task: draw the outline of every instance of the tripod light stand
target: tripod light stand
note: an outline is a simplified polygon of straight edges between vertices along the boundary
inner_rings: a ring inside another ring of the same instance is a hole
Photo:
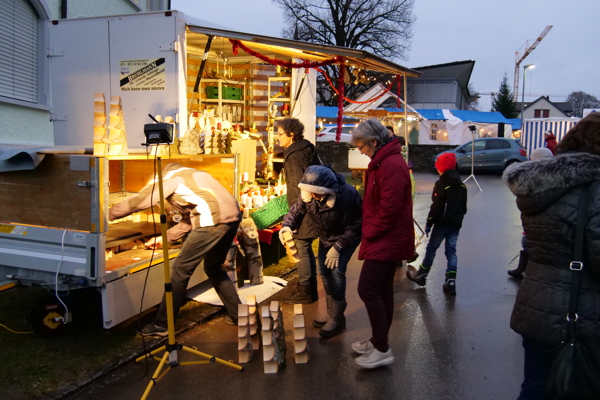
[[[156,156],[157,162],[157,169],[161,215],[160,216],[163,255],[164,263],[163,261],[165,284],[165,293],[167,316],[168,344],[160,347],[136,359],[136,363],[149,358],[153,358],[160,362],[141,398],[143,400],[147,398],[154,385],[174,367],[182,365],[211,364],[216,362],[241,371],[243,367],[233,363],[179,344],[175,340],[175,330],[173,302],[167,233],[167,225],[164,201],[162,169],[161,158]],[[178,362],[178,353],[179,349],[185,351],[207,359],[207,360],[183,362]],[[149,135],[147,135],[147,143],[144,145],[160,144],[156,142],[151,142]],[[164,350],[165,352],[162,358],[154,356]],[[160,374],[166,363],[167,367],[166,370]]]
[[[471,178],[473,178],[473,179],[477,185],[480,191],[482,191],[482,190],[474,174],[474,154],[475,140],[475,136],[476,126],[475,125],[471,125],[468,127],[472,134],[471,151],[471,174],[462,182],[465,183]]]

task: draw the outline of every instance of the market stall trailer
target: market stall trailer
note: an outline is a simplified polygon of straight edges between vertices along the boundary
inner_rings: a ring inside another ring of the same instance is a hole
[[[139,191],[153,174],[156,160],[142,156],[100,157],[81,155],[56,154],[46,156],[36,169],[0,173],[0,240],[0,276],[29,285],[40,285],[61,293],[92,287],[100,291],[102,300],[103,326],[107,329],[159,303],[164,291],[163,256],[161,251],[147,250],[139,244],[150,237],[160,234],[159,211],[157,207],[116,223],[108,223],[108,210],[111,205]],[[204,155],[200,156],[176,156],[163,162],[175,162],[207,172],[233,193],[236,180],[237,155]],[[197,268],[190,282],[190,287],[206,279],[202,268]],[[176,245],[169,252],[171,259],[179,253]]]

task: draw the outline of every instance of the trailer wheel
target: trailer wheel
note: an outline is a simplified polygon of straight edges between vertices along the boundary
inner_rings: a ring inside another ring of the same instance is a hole
[[[33,310],[30,316],[30,322],[34,331],[39,335],[44,337],[51,336],[56,336],[66,333],[70,327],[70,324],[65,324],[63,320],[66,311],[63,305],[54,297],[50,297],[41,301]]]

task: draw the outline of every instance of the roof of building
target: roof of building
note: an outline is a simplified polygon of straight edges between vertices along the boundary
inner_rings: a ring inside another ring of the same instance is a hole
[[[409,78],[409,80],[445,79],[452,79],[457,80],[465,98],[469,104],[477,99],[474,93],[469,93],[468,86],[471,75],[474,68],[475,60],[465,60],[448,63],[412,68],[415,71],[421,72],[423,74],[417,78]]]
[[[572,106],[569,102],[552,102],[549,98],[549,96],[541,96],[532,102],[524,102],[524,109],[530,108],[530,107],[543,100],[547,101],[549,103],[554,106],[557,110],[561,112],[566,116],[570,116],[573,111]],[[515,102],[515,109],[520,111],[522,102]]]

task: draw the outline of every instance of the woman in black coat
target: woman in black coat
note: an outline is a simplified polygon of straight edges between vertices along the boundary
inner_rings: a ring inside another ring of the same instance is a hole
[[[578,212],[585,213],[584,257],[576,325],[579,335],[585,339],[596,343],[600,342],[600,121],[600,113],[593,113],[580,121],[567,134],[556,147],[558,156],[515,164],[506,169],[503,178],[517,198],[517,205],[520,210],[529,254],[527,273],[520,285],[511,319],[511,328],[522,335],[525,352],[524,379],[518,400],[533,399],[549,399],[546,384],[549,369],[556,356],[566,326],[571,284],[571,271],[569,266],[573,258]],[[586,210],[579,210],[579,199],[582,188],[589,185],[590,200]]]
[[[290,207],[295,204],[300,194],[299,183],[303,176],[304,172],[310,165],[321,165],[315,146],[303,137],[304,126],[297,118],[286,118],[277,122],[279,145],[284,148],[284,173],[287,189],[287,202]],[[284,303],[293,304],[310,304],[318,300],[316,273],[316,262],[314,253],[312,249],[312,242],[318,235],[317,225],[310,218],[306,218],[294,233],[294,237],[300,261],[297,265],[298,275],[298,285],[289,297],[284,299]]]

